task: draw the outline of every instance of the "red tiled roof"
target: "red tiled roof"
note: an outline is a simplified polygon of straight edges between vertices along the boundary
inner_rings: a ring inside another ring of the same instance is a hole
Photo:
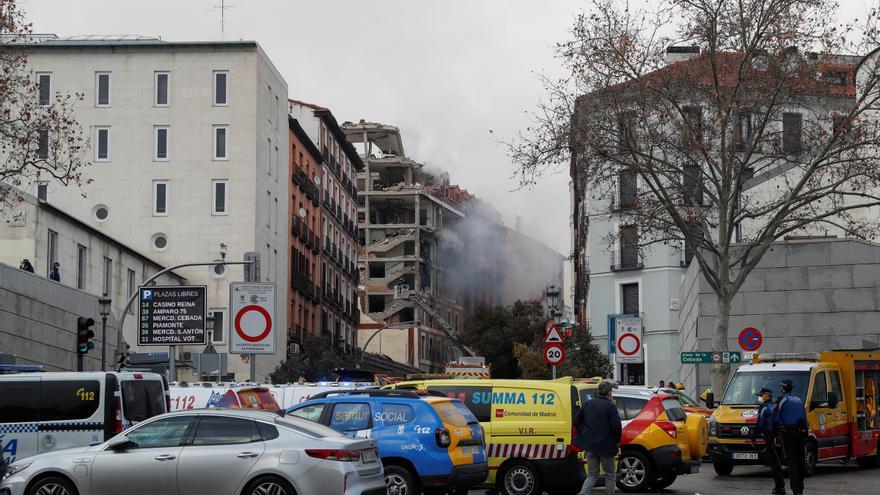
[[[732,88],[738,85],[746,89],[770,89],[780,81],[772,63],[782,57],[770,56],[771,67],[767,69],[757,69],[748,64],[742,67],[744,54],[736,52],[720,52],[715,54],[717,70],[713,70],[712,63],[709,54],[702,54],[690,59],[679,61],[647,73],[637,79],[623,82],[580,96],[577,100],[588,99],[607,92],[622,90],[627,88],[670,87],[679,86],[683,89],[700,87],[711,88],[715,86],[715,78],[717,73],[719,87]],[[785,85],[789,88],[808,94],[835,96],[855,96],[855,64],[839,63],[823,63],[819,61],[814,64],[805,62],[799,65],[797,76]],[[845,72],[847,76],[847,85],[832,84],[823,80],[820,74],[829,72]]]
[[[289,103],[293,103],[296,104],[317,110],[325,110],[328,108],[311,103],[305,102],[300,100],[292,99],[288,98]]]

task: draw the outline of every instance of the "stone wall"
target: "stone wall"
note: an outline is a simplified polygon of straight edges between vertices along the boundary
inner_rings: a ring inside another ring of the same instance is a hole
[[[77,318],[81,316],[94,318],[95,348],[84,356],[84,371],[101,370],[101,316],[97,297],[80,290],[59,284],[41,276],[32,274],[4,264],[0,264],[0,352],[15,355],[17,364],[34,364],[43,365],[47,371],[76,371],[76,340]],[[116,349],[116,334],[115,318],[110,314],[107,324],[107,355],[108,369],[113,367],[113,356]]]
[[[764,338],[761,352],[803,352],[847,348],[880,348],[880,245],[849,239],[794,241],[774,244],[747,280],[733,301],[728,342],[728,350],[741,350],[736,340],[740,330],[749,326],[759,328]],[[706,280],[691,273],[696,268],[692,266],[682,287],[682,315],[679,332],[679,351],[710,350],[715,317],[716,299]],[[709,365],[680,365],[680,376],[689,376],[688,391],[701,390],[709,385]]]

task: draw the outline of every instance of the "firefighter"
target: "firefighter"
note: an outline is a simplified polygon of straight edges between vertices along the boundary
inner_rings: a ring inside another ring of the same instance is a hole
[[[788,469],[791,489],[794,495],[802,495],[804,487],[803,482],[804,473],[805,439],[808,431],[806,411],[802,399],[793,393],[793,382],[787,379],[782,381],[781,386],[782,395],[775,409],[774,423],[778,430],[783,452]]]
[[[757,425],[752,434],[752,444],[759,434],[764,441],[775,485],[772,494],[782,495],[786,493],[784,480],[782,470],[779,448],[776,444],[776,438],[777,434],[774,422],[776,404],[772,401],[772,391],[766,388],[762,388],[757,394],[760,405]]]

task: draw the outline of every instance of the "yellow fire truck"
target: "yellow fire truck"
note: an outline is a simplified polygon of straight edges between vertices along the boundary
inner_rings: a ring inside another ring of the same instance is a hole
[[[751,364],[740,366],[732,377],[718,407],[710,420],[709,453],[718,475],[729,475],[735,465],[769,464],[770,453],[759,439],[752,444],[751,438],[757,422],[758,406],[756,392],[765,387],[778,394],[782,380],[787,379],[794,383],[794,393],[799,395],[805,404],[809,425],[809,437],[805,454],[806,473],[811,475],[817,462],[835,459],[855,459],[861,466],[876,466],[878,462],[878,444],[880,440],[880,425],[878,389],[880,382],[880,350],[865,351],[842,351],[811,353],[781,353],[756,355]]]

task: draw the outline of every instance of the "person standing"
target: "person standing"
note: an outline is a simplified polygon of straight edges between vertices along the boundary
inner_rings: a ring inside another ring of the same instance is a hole
[[[782,395],[775,409],[774,423],[778,429],[786,464],[789,472],[790,487],[794,495],[802,495],[804,488],[804,452],[805,445],[804,440],[807,433],[807,418],[804,404],[801,398],[793,393],[793,382],[787,379],[782,381],[781,387]]]
[[[616,407],[611,401],[613,386],[610,382],[604,381],[599,384],[596,397],[586,402],[577,413],[574,419],[574,426],[577,432],[576,445],[585,450],[588,467],[588,476],[580,491],[580,495],[588,495],[599,480],[600,465],[605,473],[605,495],[615,494],[617,476],[615,462],[622,431],[622,426]]]
[[[660,380],[659,383],[659,388],[665,388],[665,384],[664,380]]]
[[[54,262],[52,267],[49,273],[49,278],[52,280],[60,283],[60,265],[58,262]]]
[[[786,493],[780,458],[781,454],[776,444],[776,426],[774,425],[775,411],[776,404],[772,401],[772,391],[766,388],[762,388],[757,394],[759,398],[760,405],[757,425],[752,434],[752,441],[754,441],[757,435],[761,435],[765,443],[768,458],[775,485],[772,494],[780,495]]]

